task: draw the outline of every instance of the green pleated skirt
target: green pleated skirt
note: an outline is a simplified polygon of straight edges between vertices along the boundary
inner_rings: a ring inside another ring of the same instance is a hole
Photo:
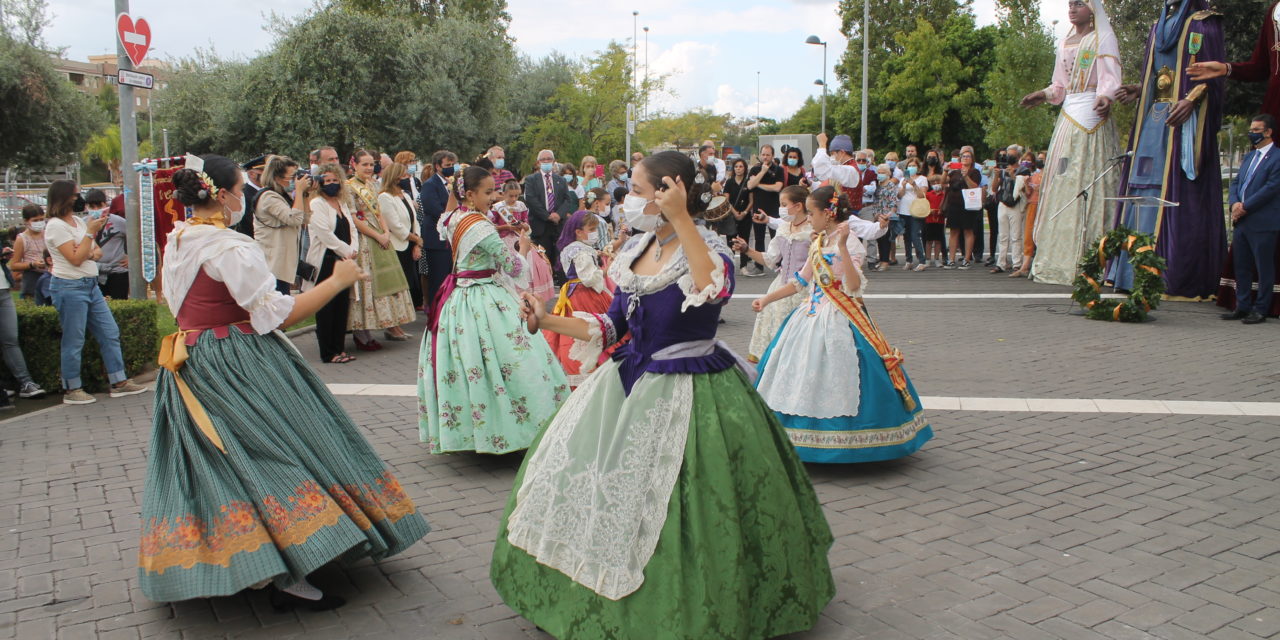
[[[508,543],[508,520],[517,503],[517,494],[543,435],[536,439],[517,478],[499,530],[491,567],[491,580],[506,604],[559,640],[714,640],[749,640],[774,637],[811,628],[835,591],[827,556],[833,538],[809,478],[781,425],[739,371],[693,375],[693,404],[682,463],[656,548],[644,569],[644,580],[639,589],[617,600],[607,599]],[[594,406],[588,415],[620,415],[622,410],[610,412]],[[611,369],[596,374],[616,375]]]
[[[142,513],[139,578],[144,596],[162,602],[226,595],[269,581],[288,587],[326,563],[370,557],[376,560],[401,552],[429,532],[429,526],[399,484],[319,378],[282,335],[248,335],[233,329],[225,339],[206,331],[189,350],[190,357],[179,372],[209,416],[225,448],[225,454],[196,426],[183,402],[173,374],[163,369],[158,381]]]

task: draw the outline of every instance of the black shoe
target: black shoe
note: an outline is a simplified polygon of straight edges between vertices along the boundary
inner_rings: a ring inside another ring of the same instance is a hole
[[[1250,312],[1242,318],[1241,322],[1247,325],[1251,325],[1264,323],[1266,321],[1266,317],[1256,312]]]
[[[1248,312],[1241,310],[1237,310],[1233,312],[1220,314],[1220,319],[1230,321],[1243,320],[1248,314]]]
[[[342,607],[346,602],[344,598],[325,594],[318,600],[312,600],[293,595],[272,586],[270,593],[270,604],[276,612],[281,613],[297,609],[301,609],[313,611],[326,611]]]

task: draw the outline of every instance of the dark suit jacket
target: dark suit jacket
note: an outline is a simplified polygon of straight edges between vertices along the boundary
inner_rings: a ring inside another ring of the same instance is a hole
[[[1258,166],[1254,166],[1259,152],[1256,150],[1248,152],[1242,165],[1242,169],[1233,179],[1230,186],[1230,205],[1243,201],[1247,214],[1235,224],[1236,228],[1246,231],[1280,231],[1280,145],[1274,145]],[[1241,178],[1247,169],[1251,175],[1247,190],[1241,199]]]
[[[524,179],[524,201],[529,210],[531,231],[534,237],[542,236],[547,230],[548,224],[557,229],[559,225],[550,223],[546,205],[544,177],[541,171],[535,171]],[[555,200],[555,213],[559,213],[562,222],[577,209],[576,195],[572,193],[562,176],[551,175]]]
[[[448,243],[438,235],[437,224],[448,203],[448,190],[442,178],[438,175],[434,175],[419,188],[419,209],[418,216],[425,250],[448,250]]]

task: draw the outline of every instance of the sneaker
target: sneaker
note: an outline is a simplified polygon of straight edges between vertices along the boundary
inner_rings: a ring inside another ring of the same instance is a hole
[[[966,260],[960,263],[957,269],[964,270],[968,270],[972,268],[972,263]]]
[[[948,261],[941,267],[945,270],[953,270],[957,268],[957,264],[953,261]]]
[[[19,397],[31,399],[43,397],[48,393],[32,380],[22,385],[18,392]]]
[[[93,395],[89,394],[82,389],[75,389],[65,393],[63,400],[63,404],[74,405],[85,405],[95,403],[97,400]]]
[[[109,394],[111,398],[116,398],[130,396],[145,393],[148,389],[129,380],[126,380],[120,384],[111,386]]]
[[[919,272],[925,271],[927,267],[926,266],[926,265],[922,263],[923,264],[919,264],[914,267],[914,271]]]
[[[914,269],[916,265],[914,262],[907,262],[904,266],[904,270],[906,271],[910,271]]]
[[[876,267],[876,271],[883,272],[887,271],[889,267],[889,265],[885,263],[881,263]]]
[[[761,277],[766,275],[765,271],[762,267],[758,267],[758,266],[751,269],[746,275],[750,277]]]

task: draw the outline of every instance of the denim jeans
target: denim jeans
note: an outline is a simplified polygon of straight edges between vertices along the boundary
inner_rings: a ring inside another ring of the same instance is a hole
[[[115,384],[127,379],[119,339],[119,330],[98,285],[97,278],[66,279],[53,277],[50,287],[54,305],[58,312],[62,329],[61,348],[61,375],[64,388],[70,391],[83,387],[80,375],[86,329],[93,334],[100,347],[100,352],[111,383]]]
[[[32,382],[26,365],[24,356],[19,346],[18,322],[15,305],[13,298],[9,289],[2,289],[0,293],[0,351],[2,351],[3,360],[10,373],[20,386]],[[5,277],[0,273],[0,278]]]
[[[923,240],[924,218],[916,218],[909,216],[900,216],[904,225],[903,236],[905,262],[925,263],[926,259]]]

